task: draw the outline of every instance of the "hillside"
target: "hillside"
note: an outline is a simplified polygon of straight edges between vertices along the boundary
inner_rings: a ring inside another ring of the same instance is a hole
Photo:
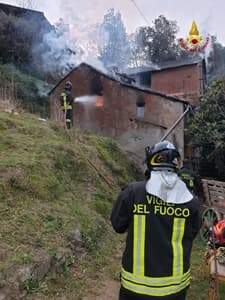
[[[24,299],[25,294],[38,296],[42,299],[61,299],[62,294],[66,299],[82,299],[82,295],[87,292],[94,280],[101,281],[101,274],[108,272],[115,275],[111,258],[112,251],[116,252],[116,235],[112,232],[108,219],[112,204],[121,186],[138,176],[138,172],[114,141],[74,130],[69,133],[54,123],[41,121],[29,115],[11,115],[4,113],[0,113],[0,213],[1,217],[0,238],[0,299]]]
[[[1,219],[0,236],[0,300],[7,300],[110,300],[115,300],[118,292],[118,283],[121,258],[121,250],[124,238],[113,233],[109,221],[109,216],[113,202],[121,186],[142,176],[132,163],[128,161],[127,157],[113,140],[74,130],[68,132],[55,123],[42,121],[28,114],[20,115],[12,115],[5,113],[0,113],[0,215]],[[207,267],[204,262],[205,246],[198,239],[195,244],[192,259],[192,272],[193,282],[189,293],[188,300],[206,300],[208,287],[208,276]],[[224,288],[221,292],[221,298],[225,293]]]

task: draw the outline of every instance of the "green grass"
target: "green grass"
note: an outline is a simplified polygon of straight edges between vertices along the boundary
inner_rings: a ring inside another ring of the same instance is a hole
[[[0,287],[5,285],[18,268],[31,265],[35,262],[37,253],[40,249],[51,255],[57,267],[57,271],[53,268],[43,280],[29,279],[23,282],[20,289],[25,289],[31,296],[36,295],[41,300],[60,299],[82,299],[83,295],[91,290],[100,288],[102,282],[106,277],[118,280],[121,260],[121,249],[123,245],[123,238],[113,232],[108,220],[112,205],[121,186],[129,181],[133,181],[138,173],[134,166],[128,161],[126,156],[118,147],[115,141],[75,130],[67,132],[55,123],[42,123],[36,117],[28,115],[11,116],[0,112],[0,215],[1,219],[0,236]],[[192,283],[187,300],[206,300],[208,288],[208,270],[204,260],[205,245],[197,239],[193,247],[192,262]],[[71,236],[76,229],[80,230],[82,243],[80,247],[75,247]],[[61,261],[60,256],[61,249],[70,249],[71,253],[66,257],[65,261]],[[225,289],[221,285],[221,299],[225,298]]]
[[[209,276],[208,271],[208,267],[205,262],[204,257],[204,255],[206,250],[206,246],[198,237],[195,242],[193,247],[191,260],[192,280],[191,286],[188,295],[188,300],[206,300],[207,298],[207,294],[209,286],[208,282],[209,282],[208,278]]]
[[[76,130],[66,131],[55,123],[39,121],[36,117],[28,114],[15,116],[0,112],[0,215],[1,219],[0,236],[0,247],[4,254],[0,262],[0,286],[8,282],[13,274],[20,267],[32,265],[36,259],[37,251],[41,249],[53,257],[57,257],[61,249],[71,249],[72,255],[58,268],[57,273],[53,270],[45,278],[39,282],[35,279],[27,279],[21,287],[31,294],[36,293],[40,295],[41,299],[53,299],[58,295],[69,295],[74,293],[80,297],[89,286],[89,282],[107,262],[106,257],[112,255],[117,237],[112,231],[108,220],[112,204],[120,188],[124,183],[134,180],[138,173],[134,166],[128,161],[125,155],[112,140]],[[76,229],[80,230],[82,242],[79,251],[75,249],[71,236]]]

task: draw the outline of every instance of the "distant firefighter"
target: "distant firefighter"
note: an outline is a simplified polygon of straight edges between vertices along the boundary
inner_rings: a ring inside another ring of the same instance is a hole
[[[196,196],[201,197],[203,193],[202,187],[201,180],[200,176],[193,171],[193,167],[191,165],[191,161],[186,159],[186,160],[183,161],[183,165],[178,172],[178,174],[179,176],[186,185],[189,190]]]
[[[72,84],[70,81],[66,81],[64,89],[60,96],[61,107],[63,112],[63,116],[65,124],[65,125],[69,130],[72,126],[73,120],[73,97],[72,88]]]

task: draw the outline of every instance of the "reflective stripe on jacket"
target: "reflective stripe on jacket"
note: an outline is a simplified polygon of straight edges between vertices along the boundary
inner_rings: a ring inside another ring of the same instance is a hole
[[[67,96],[68,97],[66,93],[64,92],[62,92],[61,95],[61,105],[65,111],[66,110],[72,109],[72,108],[71,104],[70,106],[67,100]]]

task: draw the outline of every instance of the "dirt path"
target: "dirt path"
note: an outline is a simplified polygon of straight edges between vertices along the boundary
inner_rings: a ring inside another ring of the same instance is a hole
[[[93,296],[88,296],[82,299],[83,300],[116,300],[118,299],[119,287],[119,282],[111,280],[107,280],[104,284],[104,287],[98,293],[98,295]]]

